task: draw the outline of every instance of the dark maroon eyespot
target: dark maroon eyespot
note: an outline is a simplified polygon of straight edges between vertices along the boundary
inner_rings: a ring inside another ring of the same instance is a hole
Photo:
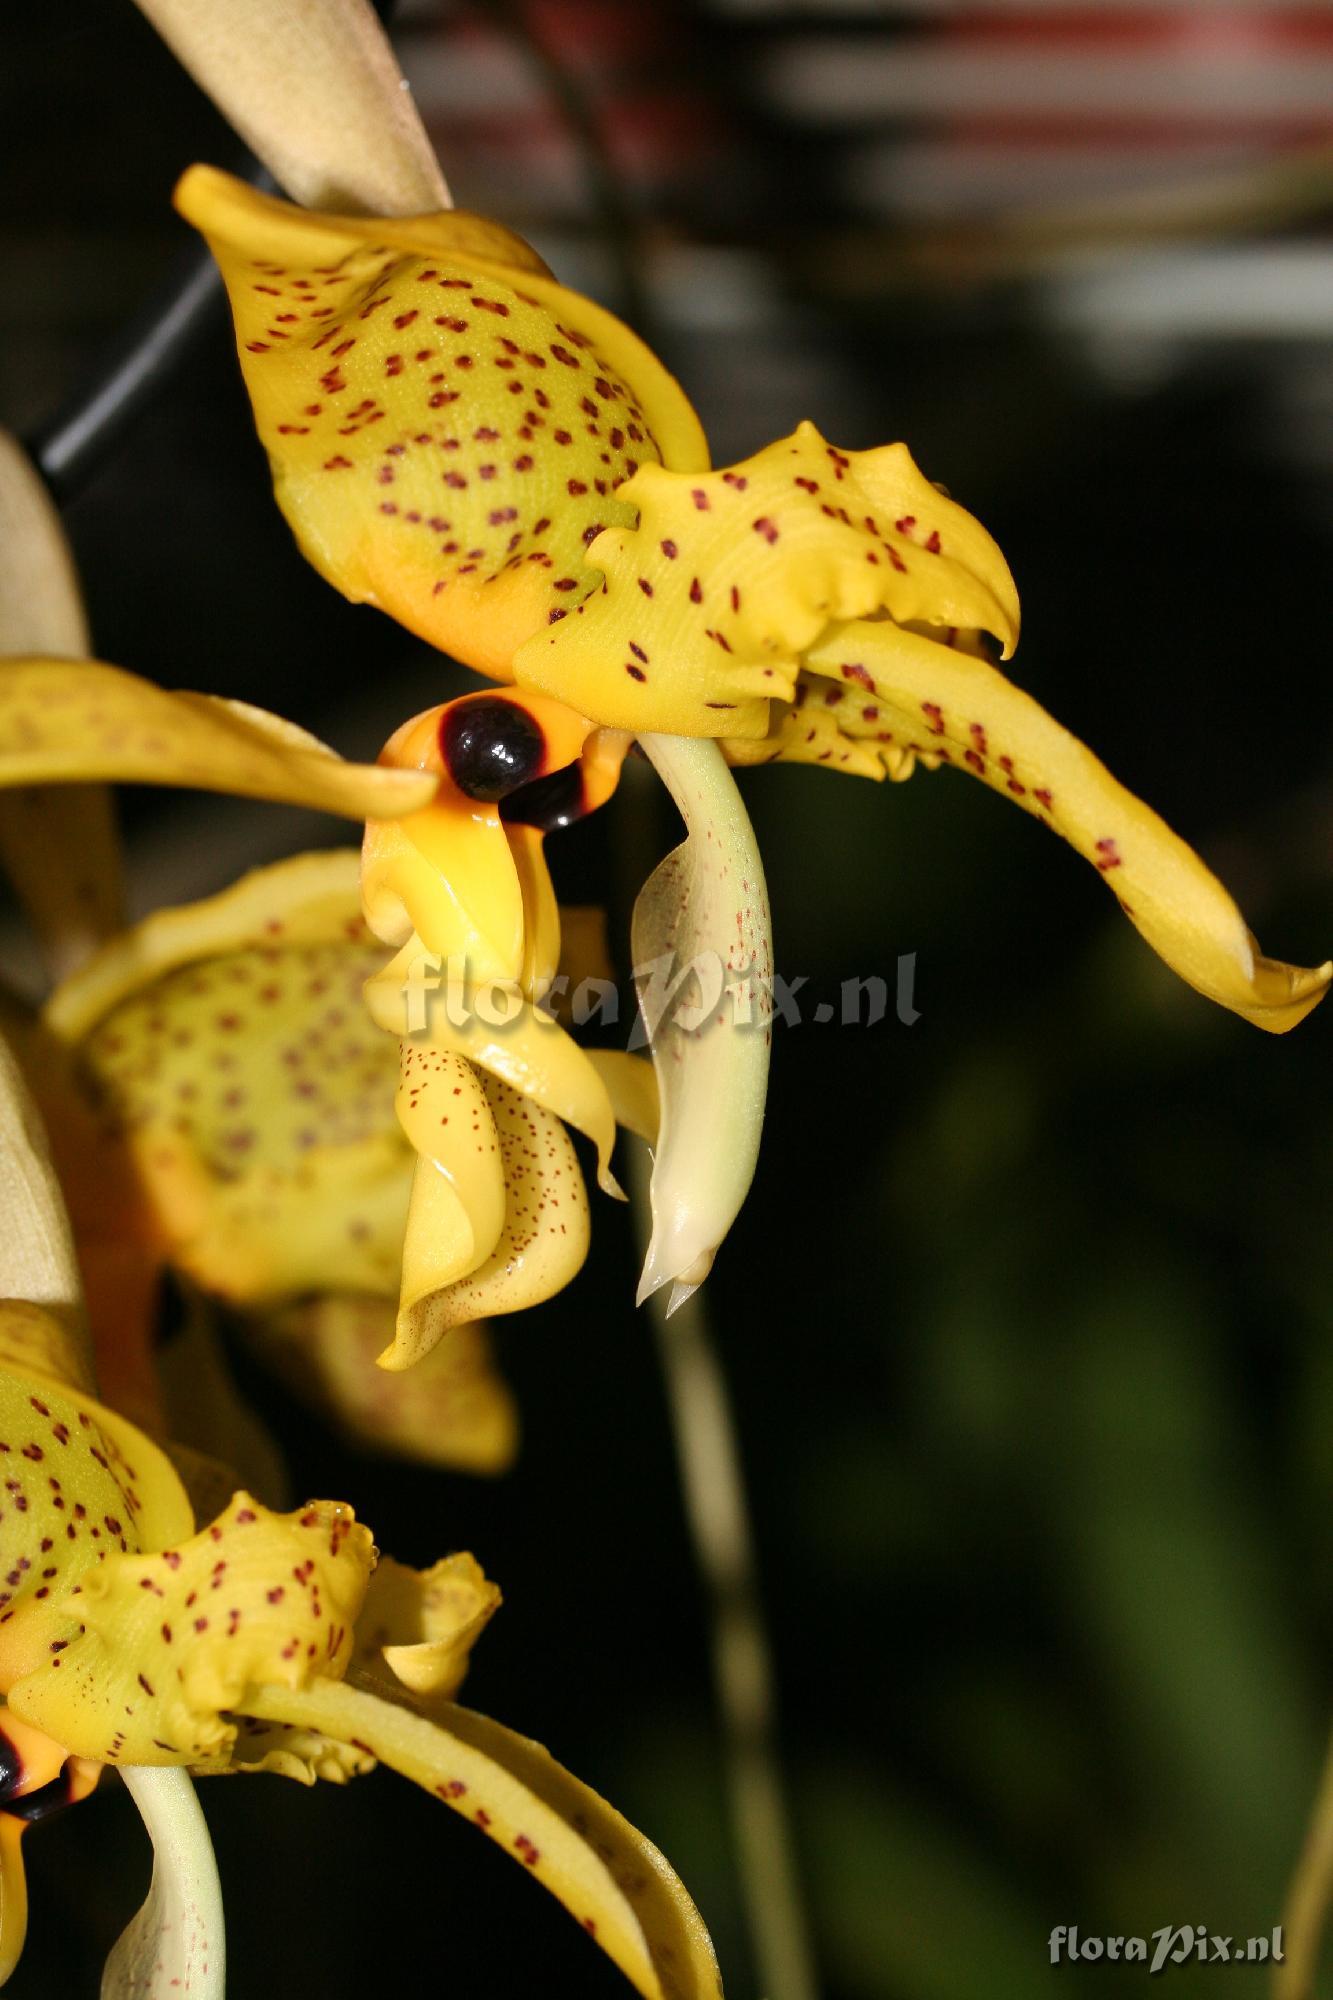
[[[0,1730],[0,1803],[13,1797],[23,1779],[23,1766],[16,1747],[4,1732]]]
[[[440,726],[440,748],[453,783],[468,797],[487,803],[500,801],[537,776],[545,756],[545,742],[541,728],[525,708],[500,696],[480,695],[451,704]]]
[[[501,819],[507,822],[534,826],[545,833],[567,826],[584,816],[587,810],[581,764],[577,763],[538,778],[515,791],[505,800],[501,808]]]
[[[65,1769],[45,1785],[23,1796],[10,1800],[2,1809],[27,1823],[36,1822],[64,1809],[72,1802],[69,1771]]]

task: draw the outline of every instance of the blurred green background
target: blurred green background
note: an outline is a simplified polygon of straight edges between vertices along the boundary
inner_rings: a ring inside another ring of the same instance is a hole
[[[782,1734],[826,2000],[958,2000],[1136,1988],[1143,1967],[1047,1965],[1054,1925],[1097,1936],[1189,1923],[1241,1937],[1276,1924],[1327,1732],[1333,1347],[1329,1340],[1330,1132],[1325,1018],[1271,1040],[1174,983],[1076,857],[993,796],[946,773],[891,787],[778,768],[743,780],[769,868],[779,967],[815,1000],[916,953],[916,1025],[780,1027],[760,1174],[706,1293],[738,1415],[780,1682]],[[632,288],[727,462],[810,417],[844,447],[900,438],[1001,541],[1025,599],[1018,676],[1219,869],[1270,953],[1311,964],[1329,950],[1333,828],[1326,628],[1333,381],[1325,127],[1281,100],[1330,55],[1318,8],[1288,8],[1266,44],[1260,8],[1217,9],[1253,37],[1198,146],[1139,142],[1130,73],[1117,173],[1071,183],[1066,157],[1089,77],[1076,66],[1015,194],[952,111],[842,110],[887,49],[947,62],[972,18],[951,7],[571,5],[468,9],[417,0],[400,22],[408,61],[459,198],[529,232],[559,271],[613,302]],[[753,2000],[709,1690],[707,1632],[626,1215],[598,1198],[590,1265],[565,1295],[497,1332],[526,1430],[517,1471],[488,1485],[351,1454],[241,1356],[236,1366],[288,1451],[295,1490],[345,1496],[400,1558],[471,1546],[508,1598],[477,1656],[467,1698],[547,1743],[665,1847],[709,1919],[734,2000]],[[347,608],[301,563],[272,504],[220,319],[68,508],[101,655],[164,681],[257,699],[368,756],[404,715],[459,689],[457,673],[371,612]],[[227,1892],[234,1993],[618,1993],[619,1980],[495,1851],[381,1773],[343,1793],[265,1780],[205,1787]],[[126,4],[93,0],[5,18],[2,419],[20,430],[45,421],[188,242],[166,199],[189,159],[234,160],[236,146]],[[33,1924],[15,1998],[94,1992],[99,1961],[139,1896],[148,1862],[129,1801],[110,1793],[29,1838]],[[124,806],[140,906],[209,891],[249,864],[338,833],[281,809],[141,794]],[[623,949],[628,909],[612,864],[637,792],[551,847],[569,898],[609,897]],[[1011,44],[1050,69],[1041,11],[1007,7]],[[1093,76],[1102,34],[1110,13],[1083,6]],[[1211,1992],[1220,1976],[1184,1966],[1171,1990]],[[912,206],[923,146],[941,196]],[[1220,1983],[1257,1994],[1261,1975],[1232,1969]]]

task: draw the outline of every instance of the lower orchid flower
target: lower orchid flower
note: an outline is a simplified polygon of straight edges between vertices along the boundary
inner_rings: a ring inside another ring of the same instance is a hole
[[[368,818],[363,898],[379,936],[404,948],[391,968],[363,922],[355,854],[313,854],[252,874],[229,891],[112,935],[49,998],[30,1056],[74,1204],[95,1329],[115,1327],[102,1364],[120,1406],[151,1422],[159,1416],[148,1338],[159,1273],[167,1265],[263,1324],[281,1310],[281,1335],[347,1428],[386,1441],[395,1436],[436,1461],[499,1470],[514,1451],[513,1405],[489,1366],[479,1313],[512,1311],[546,1297],[580,1268],[589,1234],[582,1180],[562,1116],[596,1140],[604,1184],[617,1115],[651,1138],[657,1111],[649,1066],[617,1055],[587,1057],[537,1004],[557,967],[561,922],[543,856],[543,836],[610,794],[627,743],[548,699],[456,705],[401,729],[377,767],[347,765],[292,725],[245,705],[169,693],[96,661],[0,658],[0,801],[12,804],[10,859],[26,867],[25,813],[57,821],[72,780],[130,778],[292,800]],[[66,551],[32,474],[16,453],[0,463],[0,506],[23,532],[16,546],[59,562],[61,590],[32,587],[11,546],[0,560],[0,606],[27,605],[17,640],[60,636],[30,608],[77,604]],[[376,1327],[390,1367],[425,1358],[447,1327],[459,1337],[416,1378],[411,1397],[381,1382],[366,1396]],[[80,893],[76,857],[59,854],[34,914],[55,910],[66,946]],[[445,1006],[410,1020],[426,952],[438,945],[449,965]],[[486,1145],[459,1151],[465,1120],[429,1112],[453,1073]],[[499,989],[520,1015],[500,1040],[487,1031],[483,994]],[[361,987],[402,1041],[399,1054],[369,1024]],[[370,1307],[399,1293],[396,1322]],[[453,1031],[454,1001],[464,1004],[471,1031]]]
[[[753,1168],[764,1099],[771,944],[762,865],[726,764],[793,760],[878,778],[947,765],[975,776],[1058,832],[1092,863],[1151,946],[1198,991],[1273,1033],[1293,1027],[1327,990],[1333,965],[1304,970],[1262,957],[1231,897],[1190,848],[995,665],[1018,641],[1018,597],[1000,549],[976,520],[921,473],[904,445],[845,452],[808,425],[733,467],[712,472],[702,428],[679,386],[636,336],[600,308],[554,281],[533,251],[500,226],[450,212],[385,216],[309,213],[200,166],[179,184],[176,205],[210,242],[229,289],[241,365],[282,508],[309,560],[350,599],[374,604],[478,671],[565,704],[593,726],[638,737],[680,803],[691,836],[649,884],[636,919],[636,955],[709,950],[724,962],[747,1004],[687,1034],[668,1012],[650,1021],[663,1102],[644,1293],[672,1281],[676,1299],[698,1282],[742,1201]],[[172,35],[189,61],[188,32]]]
[[[28,1064],[51,1130],[74,1224],[103,1375],[120,1407],[156,1417],[150,1337],[160,1276],[168,1268],[243,1315],[262,1354],[276,1353],[342,1426],[369,1442],[480,1471],[503,1471],[517,1444],[513,1400],[493,1369],[485,1329],[469,1325],[406,1386],[376,1373],[369,1347],[397,1290],[413,1156],[394,1115],[396,1054],[367,1016],[360,989],[384,955],[361,921],[356,852],[333,850],[258,869],[221,895],[156,914],[111,940],[49,998]]]
[[[16,1964],[27,1917],[18,1839],[26,1823],[87,1793],[105,1767],[121,1770],[158,1844],[152,1893],[107,1966],[106,2000],[147,1991],[222,1995],[225,1957],[214,1867],[185,1775],[256,1770],[340,1782],[385,1762],[463,1815],[554,1892],[639,1990],[655,2000],[688,2000],[720,1991],[708,1936],[685,1891],[655,1848],[537,1745],[454,1703],[470,1650],[500,1599],[470,1556],[451,1556],[418,1574],[376,1554],[368,1531],[342,1503],[320,1502],[280,1515],[242,1491],[201,1528],[171,1461],[153,1441],[94,1396],[80,1337],[72,1253],[39,1130],[7,1054],[0,1050],[0,1196],[6,1204],[3,1291],[21,1286],[43,1295],[0,1300],[0,1441],[6,1468],[4,1587],[0,1599],[0,1977]]]

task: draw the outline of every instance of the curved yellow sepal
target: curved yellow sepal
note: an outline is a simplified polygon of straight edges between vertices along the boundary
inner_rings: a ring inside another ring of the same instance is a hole
[[[396,1370],[410,1366],[453,1328],[471,1320],[523,1310],[554,1295],[577,1274],[587,1254],[590,1230],[587,1201],[576,1153],[560,1118],[484,1069],[475,1073],[486,1097],[503,1197],[500,1233],[484,1256],[473,1254],[464,1270],[457,1271],[448,1255],[449,1237],[437,1224],[435,1161],[419,1159],[404,1245],[402,1296],[393,1345],[380,1357],[380,1366]]]
[[[515,648],[593,584],[586,543],[608,524],[632,519],[613,488],[649,460],[702,469],[708,454],[696,417],[677,384],[639,339],[604,310],[553,282],[527,246],[496,225],[452,212],[397,220],[312,215],[213,170],[195,166],[177,188],[176,206],[206,237],[228,283],[241,365],[274,474],[276,497],[308,558],[346,597],[380,606],[412,630],[480,671],[508,680]]]
[[[0,660],[0,787],[94,779],[187,787],[293,803],[359,820],[372,816],[394,817],[428,803],[434,788],[424,775],[348,763],[305,731],[250,705],[199,694],[166,691],[119,668],[96,662],[49,659]]]
[[[349,938],[365,942],[359,904],[359,856],[356,849],[332,849],[300,855],[250,871],[218,894],[184,905],[159,910],[113,938],[80,970],[62,982],[44,1005],[43,1020],[64,1041],[74,1043],[95,1027],[120,1001],[144,989],[153,979],[195,962],[259,945],[272,951],[289,945],[329,944]]]
[[[446,1704],[433,1705],[428,1719],[355,1686],[323,1680],[299,1693],[265,1687],[246,1702],[247,1713],[364,1744],[378,1758],[467,1818],[555,1895],[647,2000],[719,2000],[721,1985],[707,1929],[683,1885],[660,1852],[605,1801],[561,1766],[540,1746],[471,1711]]]
[[[1095,755],[986,661],[891,624],[866,622],[848,627],[809,653],[808,667],[833,685],[830,691],[853,706],[868,697],[881,709],[880,721],[904,754],[968,771],[1061,834],[1102,875],[1132,923],[1171,968],[1199,992],[1272,1033],[1286,1032],[1314,1008],[1333,979],[1333,963],[1306,970],[1263,958],[1232,898],[1194,852],[1159,816],[1116,781]]]
[[[437,988],[424,990],[414,968],[422,965],[420,942],[413,939],[362,989],[372,1018],[385,1032],[461,1056],[588,1137],[597,1149],[599,1183],[608,1194],[619,1192],[608,1165],[615,1138],[615,1119],[606,1089],[588,1055],[551,1016],[525,999],[517,984],[508,987],[498,981],[480,989],[454,983],[442,974]]]
[[[352,1653],[352,1631],[374,1558],[370,1534],[344,1505],[320,1502],[280,1516],[240,1492],[217,1520],[182,1545],[153,1553],[116,1555],[86,1572],[73,1590],[45,1604],[29,1602],[14,1625],[11,1644],[18,1676],[8,1690],[10,1709],[78,1754],[109,1763],[223,1765],[236,1732],[228,1714],[261,1682],[299,1690],[321,1675],[341,1675]]]
[[[770,700],[790,701],[803,652],[838,622],[876,614],[991,632],[1008,654],[1018,637],[1018,600],[999,547],[975,519],[925,480],[903,445],[843,454],[806,422],[792,435],[725,471],[694,475],[646,464],[618,493],[638,509],[637,526],[609,525],[591,546],[588,559],[604,572],[604,587],[523,647],[514,664],[518,682],[568,701],[601,722],[640,732],[747,739],[766,735]]]

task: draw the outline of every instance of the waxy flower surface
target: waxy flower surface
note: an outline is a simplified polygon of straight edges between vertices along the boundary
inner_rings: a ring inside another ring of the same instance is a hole
[[[1274,1033],[1293,1027],[1325,992],[1333,966],[1304,970],[1263,957],[1227,892],[1189,847],[997,667],[1018,642],[1018,595],[1000,550],[976,520],[921,473],[904,445],[847,452],[806,425],[737,466],[711,471],[702,430],[680,388],[629,329],[549,277],[536,255],[501,227],[451,212],[389,219],[310,214],[199,166],[182,179],[176,203],[210,242],[229,288],[241,364],[281,505],[307,557],[349,598],[378,605],[472,668],[561,702],[591,726],[635,734],[670,784],[692,834],[646,893],[635,950],[708,946],[740,977],[771,974],[767,903],[758,855],[713,739],[736,764],[793,760],[878,778],[947,765],[971,774],[1061,834],[1094,866],[1155,951],[1201,993]],[[663,1102],[646,1291],[671,1280],[686,1294],[704,1273],[749,1183],[763,1103],[766,1035],[679,1036],[664,1019],[654,1042]]]
[[[0,1446],[7,1472],[0,1524],[0,1739],[1,1975],[16,1963],[27,1916],[17,1839],[27,1820],[87,1794],[104,1766],[126,1770],[134,1791],[152,1770],[258,1771],[341,1781],[385,1761],[467,1818],[556,1894],[642,1993],[663,1998],[717,1993],[716,1965],[696,1911],[658,1853],[542,1749],[453,1704],[470,1649],[500,1600],[470,1556],[451,1556],[418,1574],[377,1555],[369,1533],[341,1503],[315,1502],[281,1515],[244,1492],[198,1529],[188,1493],[162,1448],[95,1397],[72,1310],[13,1298],[0,1302]],[[185,1921],[181,1895],[155,1879],[155,1901],[112,1959],[104,1994],[187,1989],[211,1996],[223,1993],[223,1948],[217,1921]],[[6,1052],[0,1178],[13,1219],[23,1207],[48,1236],[61,1228],[32,1116]],[[168,1840],[158,1855],[164,1877],[198,1865],[197,1853]],[[21,1242],[5,1252],[10,1279],[27,1275]]]
[[[385,956],[361,920],[357,852],[333,849],[258,869],[221,895],[155,915],[116,937],[49,997],[28,1063],[54,1137],[106,1379],[121,1406],[152,1415],[156,1390],[148,1355],[160,1274],[169,1267],[246,1316],[262,1353],[273,1350],[356,1436],[476,1471],[500,1471],[511,1461],[517,1434],[512,1400],[491,1367],[485,1331],[471,1326],[415,1376],[412,1398],[369,1365],[391,1333],[414,1157],[393,1112],[398,1060],[364,1008],[361,988]]]

